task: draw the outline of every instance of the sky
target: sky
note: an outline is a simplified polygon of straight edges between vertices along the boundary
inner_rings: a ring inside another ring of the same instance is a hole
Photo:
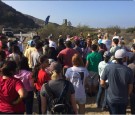
[[[40,19],[45,20],[48,15],[50,15],[50,19],[49,22],[57,23],[61,25],[63,23],[63,19],[66,19],[71,22],[73,26],[84,25],[86,25],[90,27],[99,28],[104,28],[114,26],[118,26],[122,28],[135,27],[135,0],[90,0],[82,1],[80,0],[76,1],[72,0],[64,1],[59,0],[51,1],[42,1],[38,0],[32,1],[21,1],[10,0],[6,1],[2,1],[4,2],[12,7],[18,11],[22,13],[30,15]]]

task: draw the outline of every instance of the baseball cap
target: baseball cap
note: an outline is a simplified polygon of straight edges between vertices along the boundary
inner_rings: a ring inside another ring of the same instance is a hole
[[[32,40],[30,40],[26,43],[29,43],[27,44],[31,46],[36,44],[35,43],[33,40]]]
[[[114,36],[113,39],[119,39],[119,36]]]
[[[59,63],[55,61],[51,63],[49,68],[51,72],[52,71],[56,71],[56,73],[60,73],[62,70],[62,65]]]
[[[116,51],[115,54],[115,58],[119,59],[122,58],[126,57],[127,55],[127,54],[126,50],[122,49],[120,49]]]
[[[108,51],[105,51],[103,57],[110,57],[111,55],[112,54]]]

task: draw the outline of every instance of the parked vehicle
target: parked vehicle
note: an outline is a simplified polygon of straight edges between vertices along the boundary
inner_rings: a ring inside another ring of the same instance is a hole
[[[8,37],[13,37],[14,35],[13,31],[11,30],[13,29],[7,28],[3,28],[2,30],[2,34],[6,35]]]

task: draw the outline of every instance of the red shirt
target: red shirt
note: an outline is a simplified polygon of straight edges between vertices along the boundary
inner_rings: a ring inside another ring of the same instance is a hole
[[[75,53],[79,53],[77,51],[71,48],[66,48],[60,52],[57,57],[60,58],[64,59],[63,60],[63,66],[66,67],[72,67],[73,66],[72,63],[72,57]]]
[[[24,88],[23,84],[22,83],[19,79],[15,78],[12,77],[7,79],[3,79],[1,75],[0,78],[0,112],[9,113],[23,113],[25,110],[25,106],[23,102],[24,101],[22,101],[16,105],[12,105],[13,100],[14,101],[19,97],[18,92],[19,89]]]
[[[42,85],[50,80],[51,80],[51,79],[45,70],[41,69],[40,69],[38,73],[37,83],[36,81],[35,86],[35,87],[39,92],[41,89]]]

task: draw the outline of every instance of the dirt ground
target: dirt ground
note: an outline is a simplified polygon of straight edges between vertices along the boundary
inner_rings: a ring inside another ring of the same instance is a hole
[[[87,95],[87,102],[85,106],[86,110],[85,114],[88,115],[109,115],[109,112],[107,111],[102,111],[101,108],[96,108],[95,101],[96,97],[88,97]],[[34,105],[33,110],[33,114],[37,115],[38,113],[38,107],[36,98],[34,98]],[[127,115],[131,115],[130,113],[130,109],[128,106],[127,108]]]

